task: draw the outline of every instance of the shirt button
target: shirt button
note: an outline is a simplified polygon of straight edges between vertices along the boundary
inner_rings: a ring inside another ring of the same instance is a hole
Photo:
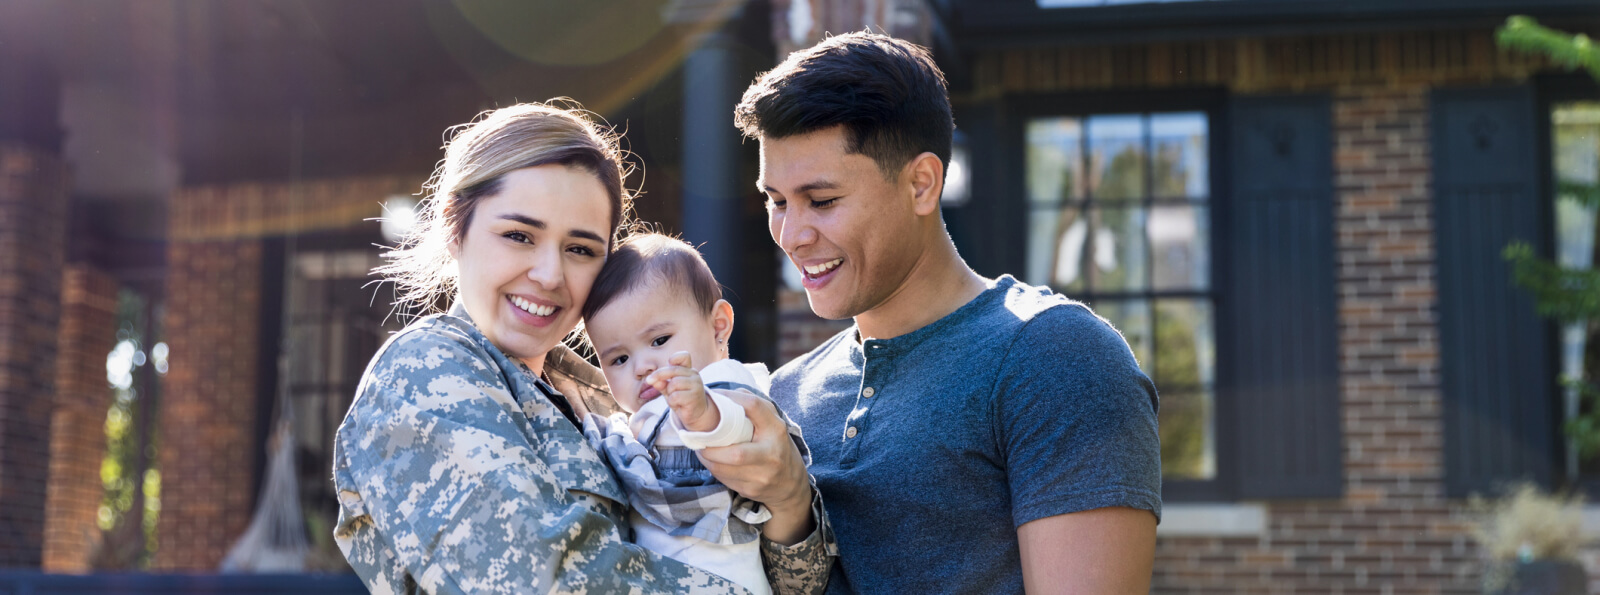
[[[863,396],[869,398],[875,395],[875,389],[872,387],[866,387],[862,392]]]
[[[853,438],[858,434],[858,429],[852,426],[847,428],[846,433],[846,439]]]

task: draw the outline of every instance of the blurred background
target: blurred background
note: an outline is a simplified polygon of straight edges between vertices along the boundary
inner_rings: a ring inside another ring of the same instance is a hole
[[[370,355],[400,323],[391,313],[392,290],[367,274],[410,218],[449,127],[513,102],[571,96],[618,128],[637,161],[638,214],[700,245],[739,313],[734,356],[780,366],[849,324],[813,317],[791,269],[767,236],[752,142],[741,142],[730,112],[755,75],[828,34],[872,28],[930,47],[949,79],[958,128],[943,212],[965,259],[984,276],[1011,274],[1088,302],[1121,330],[1160,390],[1166,511],[1160,527],[1156,592],[1466,593],[1482,589],[1486,550],[1472,536],[1471,494],[1494,496],[1514,481],[1586,494],[1600,486],[1600,423],[1589,393],[1600,369],[1593,274],[1600,189],[1600,88],[1577,60],[1497,42],[1495,32],[1515,13],[1570,33],[1600,33],[1600,7],[1592,0],[620,0],[604,2],[478,0],[0,0],[0,569],[0,588],[267,592],[361,590],[330,540],[338,503],[330,482],[331,439]],[[1600,508],[1582,509],[1583,542],[1600,537]],[[1578,560],[1600,572],[1600,549],[1585,546]]]

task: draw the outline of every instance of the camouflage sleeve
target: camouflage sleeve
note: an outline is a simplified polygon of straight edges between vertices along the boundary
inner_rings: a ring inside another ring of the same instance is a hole
[[[813,493],[812,514],[817,520],[817,528],[804,540],[791,546],[785,546],[762,537],[761,542],[761,553],[768,581],[775,595],[811,595],[824,593],[837,553],[837,548],[827,516],[813,477],[812,482]]]
[[[577,453],[536,449],[515,416],[518,410],[501,373],[475,344],[442,334],[421,332],[395,338],[369,369],[358,398],[339,433],[345,476],[367,519],[358,518],[347,524],[369,550],[379,550],[396,566],[384,580],[367,577],[369,586],[384,587],[402,580],[430,593],[612,592],[651,593],[662,592],[741,593],[745,590],[714,576],[624,542],[617,526],[621,519],[617,503],[566,484],[560,470]]]

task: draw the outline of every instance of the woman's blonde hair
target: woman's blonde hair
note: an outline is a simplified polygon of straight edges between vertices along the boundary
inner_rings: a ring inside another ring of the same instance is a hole
[[[631,217],[632,194],[622,185],[630,170],[614,132],[590,118],[598,118],[571,100],[557,99],[547,103],[526,103],[484,112],[471,122],[448,129],[445,156],[423,189],[427,195],[417,209],[417,222],[400,241],[400,246],[383,254],[387,262],[373,271],[396,284],[397,307],[426,311],[435,310],[456,291],[457,271],[448,249],[451,242],[464,238],[478,202],[499,192],[502,176],[519,169],[556,163],[594,174],[604,186],[611,203],[611,227],[606,249],[608,254],[618,234]]]

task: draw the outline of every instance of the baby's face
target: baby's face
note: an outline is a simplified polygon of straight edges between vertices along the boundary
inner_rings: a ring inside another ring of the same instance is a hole
[[[645,403],[661,395],[658,391],[644,382],[645,377],[660,367],[667,366],[670,356],[679,352],[690,352],[692,367],[697,370],[723,358],[715,325],[715,315],[702,313],[691,296],[668,283],[657,282],[636,288],[619,296],[584,323],[598,353],[602,371],[618,404],[629,413],[635,412]]]

